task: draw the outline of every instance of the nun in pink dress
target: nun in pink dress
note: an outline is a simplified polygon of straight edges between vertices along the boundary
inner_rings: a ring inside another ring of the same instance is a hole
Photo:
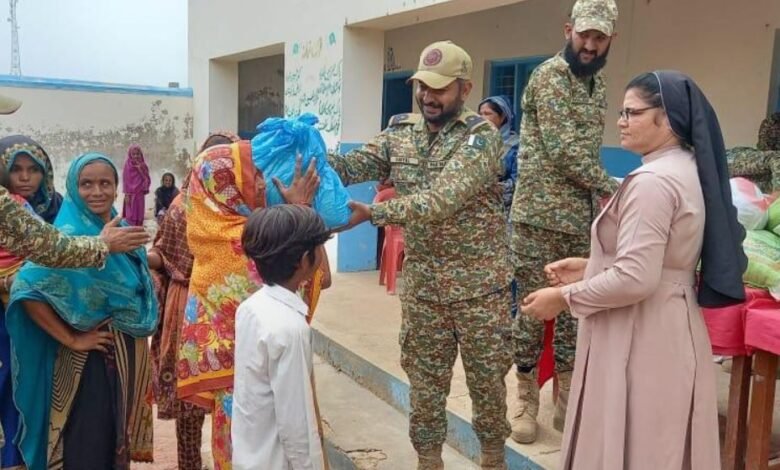
[[[742,274],[748,262],[741,247],[745,232],[738,222],[730,191],[723,139],[715,112],[692,79],[676,71],[659,71],[639,76],[628,85],[618,123],[622,147],[642,155],[642,165],[628,175],[592,226],[590,259],[571,258],[552,263],[544,269],[554,287],[538,290],[523,300],[522,313],[545,321],[568,309],[579,321],[575,363],[561,450],[561,470],[715,470],[720,468],[716,386],[710,341],[699,307],[720,307],[743,301]]]

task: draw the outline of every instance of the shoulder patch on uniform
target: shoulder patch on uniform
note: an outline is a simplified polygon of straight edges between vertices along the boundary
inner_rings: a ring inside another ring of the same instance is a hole
[[[488,121],[478,114],[474,113],[465,117],[464,122],[466,125],[468,130],[471,131],[478,128],[483,125],[489,125]]]
[[[487,142],[485,138],[479,135],[471,134],[468,139],[467,144],[469,146],[479,150],[484,150],[487,146]]]
[[[402,114],[394,115],[389,119],[388,127],[394,127],[400,125],[412,125],[416,123],[420,120],[420,115],[413,113],[404,113]]]

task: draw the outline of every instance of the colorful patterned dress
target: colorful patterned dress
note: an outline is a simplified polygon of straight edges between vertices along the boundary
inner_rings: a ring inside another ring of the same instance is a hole
[[[160,308],[161,326],[152,338],[153,389],[159,419],[176,419],[177,453],[179,470],[199,470],[203,468],[201,456],[202,430],[206,410],[190,402],[177,399],[177,363],[184,313],[186,307],[193,262],[193,257],[187,242],[187,225],[184,198],[188,190],[192,172],[185,176],[181,191],[166,207],[152,251],[156,252],[162,260],[163,268],[158,272],[154,272],[156,291]],[[199,151],[218,144],[213,143],[218,136],[222,141],[236,142],[241,139],[231,132],[220,131],[211,133]]]
[[[163,268],[159,271],[154,271],[155,288],[160,309],[161,324],[152,339],[151,348],[153,376],[153,393],[157,408],[158,419],[176,419],[178,467],[182,470],[201,470],[201,433],[206,411],[193,403],[177,399],[177,381],[176,368],[184,313],[187,302],[193,259],[188,247],[186,237],[186,222],[183,195],[179,195],[173,200],[163,218],[152,250],[160,255],[163,261]]]
[[[265,206],[265,181],[252,162],[250,142],[243,141],[229,145],[221,145],[210,148],[201,153],[194,165],[186,203],[187,233],[189,246],[194,258],[194,263],[180,341],[177,384],[179,397],[212,411],[212,450],[216,470],[231,469],[231,449],[230,430],[232,403],[235,327],[235,315],[238,305],[260,287],[261,281],[253,272],[253,263],[244,255],[241,244],[241,237],[246,220],[253,210]]]

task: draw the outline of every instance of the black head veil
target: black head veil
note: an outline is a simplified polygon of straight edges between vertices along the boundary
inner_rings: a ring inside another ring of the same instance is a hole
[[[659,81],[664,108],[675,134],[693,147],[703,194],[706,214],[698,291],[698,303],[705,307],[718,307],[739,303],[745,299],[742,275],[747,266],[747,259],[742,248],[745,231],[738,221],[736,210],[732,202],[724,141],[715,111],[701,90],[691,78],[677,71],[655,71],[655,75]]]

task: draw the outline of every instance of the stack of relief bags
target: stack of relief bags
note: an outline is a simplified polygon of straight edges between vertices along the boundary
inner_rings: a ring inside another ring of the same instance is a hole
[[[748,258],[748,267],[743,276],[744,283],[749,286],[767,290],[775,300],[780,300],[780,198],[775,199],[762,193],[758,186],[745,178],[732,178],[730,182],[733,201],[737,211],[739,221],[746,228],[746,237],[743,243],[743,248]]]

